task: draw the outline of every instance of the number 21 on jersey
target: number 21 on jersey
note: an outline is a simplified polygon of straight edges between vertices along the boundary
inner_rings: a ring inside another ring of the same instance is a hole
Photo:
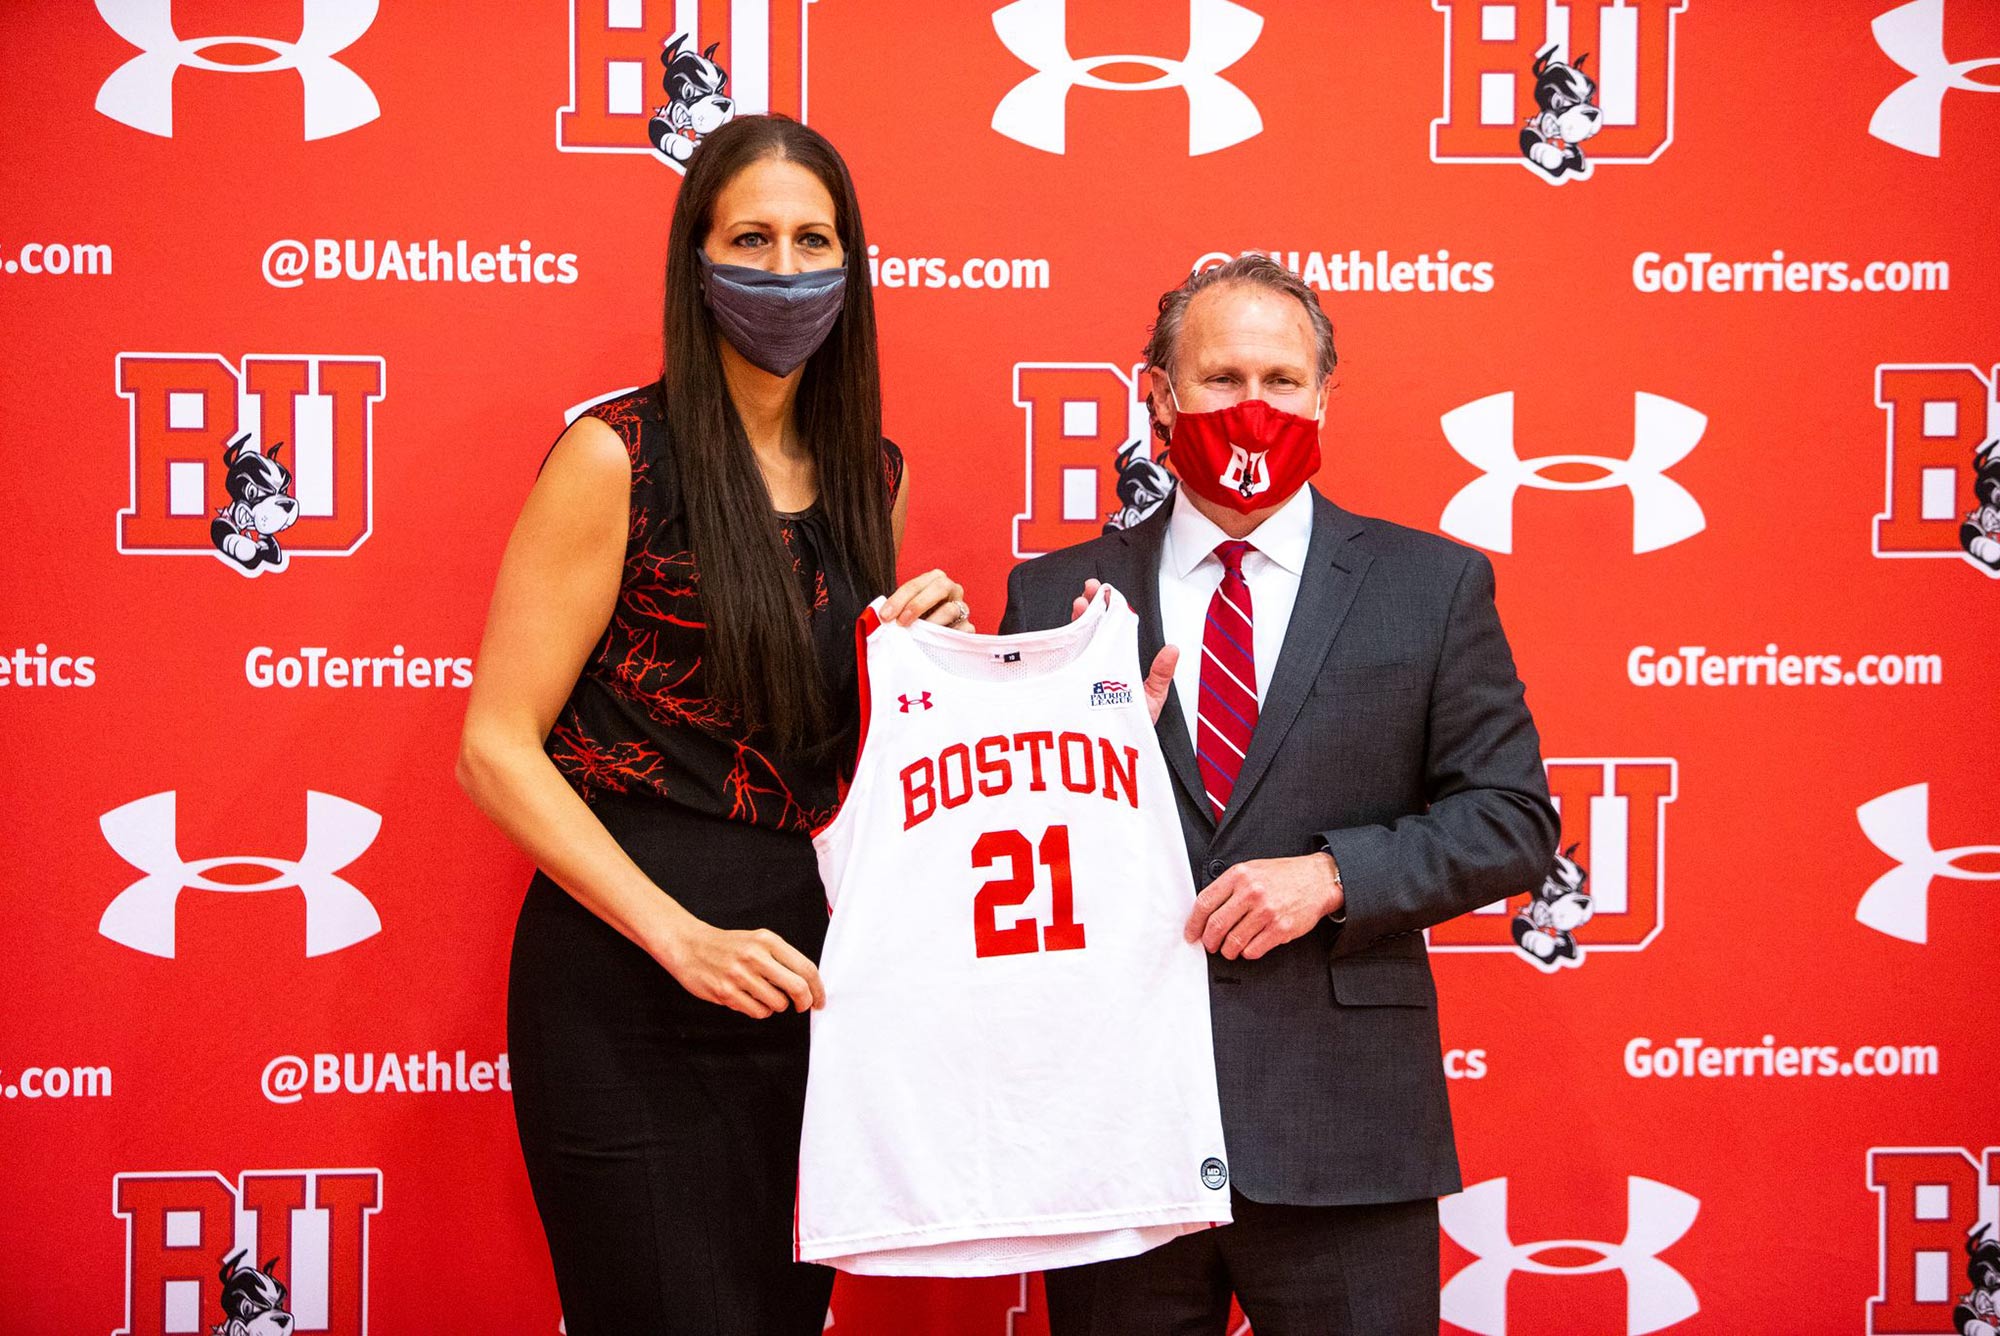
[[[1069,833],[1066,825],[1053,825],[1046,830],[1037,847],[1019,830],[990,831],[980,835],[971,848],[971,865],[976,869],[992,868],[1005,861],[1009,873],[984,884],[974,898],[974,930],[977,958],[1085,948],[1085,926],[1075,921],[1071,877]],[[1053,920],[1046,925],[1026,916],[1003,928],[999,922],[999,910],[1024,904],[1035,889],[1038,864],[1049,869]]]

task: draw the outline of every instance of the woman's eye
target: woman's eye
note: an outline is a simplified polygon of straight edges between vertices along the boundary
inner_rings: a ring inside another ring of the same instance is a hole
[[[830,245],[829,239],[822,234],[814,233],[809,233],[801,238],[801,244],[809,248],[823,249]]]
[[[737,238],[734,244],[740,246],[752,246],[761,245],[765,239],[761,233],[745,233]]]

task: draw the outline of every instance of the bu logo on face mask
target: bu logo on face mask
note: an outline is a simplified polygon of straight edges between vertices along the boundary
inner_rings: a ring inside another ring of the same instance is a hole
[[[1506,392],[1478,399],[1443,415],[1440,422],[1451,448],[1485,475],[1466,484],[1448,503],[1439,522],[1445,533],[1493,552],[1512,553],[1515,497],[1521,487],[1560,491],[1592,491],[1618,487],[1629,489],[1633,503],[1632,551],[1637,554],[1659,550],[1694,536],[1706,527],[1702,508],[1689,491],[1664,473],[1694,450],[1706,429],[1707,416],[1683,404],[1644,391],[1634,394],[1634,445],[1627,459],[1581,454],[1545,455],[1523,460],[1517,452],[1514,434],[1514,393]],[[1546,476],[1545,470],[1557,465],[1586,465],[1602,470],[1602,476],[1586,481],[1562,481]]]
[[[2000,94],[2000,86],[1974,78],[1972,72],[2000,65],[2000,56],[1952,63],[1944,53],[1945,0],[1917,0],[1875,17],[1870,30],[1883,53],[1913,77],[1884,97],[1871,118],[1869,134],[1893,146],[1932,158],[1941,155],[1941,127],[1944,99],[1951,90]]]
[[[1223,486],[1238,492],[1246,498],[1257,495],[1269,489],[1270,481],[1263,451],[1249,451],[1232,443],[1230,462],[1219,480]]]
[[[2000,870],[1979,871],[1960,865],[1963,858],[2000,858],[2000,845],[1970,845],[1938,851],[1931,834],[1929,788],[1926,782],[1898,789],[1861,805],[1855,813],[1862,831],[1876,848],[1899,864],[1872,883],[1856,907],[1855,916],[1863,925],[1901,940],[1925,944],[1928,932],[1928,897],[1932,879],[1940,877],[1968,881],[2000,881]]]
[[[306,848],[296,861],[255,854],[185,860],[177,850],[177,794],[171,790],[129,802],[99,818],[106,840],[121,857],[146,874],[115,897],[100,919],[99,930],[104,937],[136,950],[170,959],[175,955],[175,911],[180,891],[189,888],[231,893],[260,893],[297,887],[306,903],[306,956],[313,957],[337,951],[375,935],[382,928],[379,916],[365,894],[338,875],[371,846],[381,826],[381,817],[365,807],[333,795],[307,791]],[[266,867],[274,875],[258,883],[217,882],[205,874],[217,868],[241,864]]]
[[[380,117],[380,105],[366,81],[335,57],[365,33],[375,19],[379,0],[303,0],[302,28],[295,43],[260,36],[222,35],[182,38],[174,29],[171,0],[98,0],[97,8],[115,32],[142,52],[114,70],[101,86],[94,105],[99,112],[133,128],[164,137],[173,137],[173,83],[182,67],[229,74],[259,74],[296,70],[303,88],[304,138],[312,141],[349,131]],[[270,58],[256,63],[225,63],[202,55],[204,48],[242,46],[264,49]]]
[[[1689,1231],[1699,1211],[1700,1200],[1688,1193],[1645,1177],[1629,1176],[1626,1236],[1617,1244],[1585,1239],[1550,1239],[1518,1244],[1511,1238],[1508,1222],[1508,1180],[1503,1177],[1472,1185],[1458,1195],[1440,1200],[1440,1223],[1446,1235],[1478,1258],[1447,1281],[1440,1296],[1443,1319],[1482,1336],[1506,1336],[1508,1279],[1517,1272],[1548,1276],[1575,1276],[1617,1270],[1625,1276],[1627,1293],[1623,1329],[1630,1336],[1644,1336],[1682,1322],[1699,1311],[1699,1300],[1684,1275],[1658,1256]],[[1596,1253],[1596,1259],[1579,1264],[1555,1264],[1537,1259],[1539,1254],[1556,1251]],[[1612,1320],[1579,1322],[1579,1330],[1620,1330]]]
[[[1192,156],[1218,151],[1258,135],[1263,127],[1257,106],[1242,90],[1219,74],[1250,52],[1262,31],[1263,17],[1231,0],[1189,0],[1189,47],[1180,61],[1136,53],[1075,58],[1067,47],[1066,0],[1017,0],[992,14],[994,28],[1009,51],[1038,72],[1011,88],[994,110],[992,128],[1017,142],[1055,154],[1066,152],[1066,105],[1070,90],[1076,85],[1115,93],[1181,88],[1189,103],[1188,153]],[[1158,70],[1158,78],[1143,82],[1113,82],[1095,74],[1099,66],[1133,63]]]

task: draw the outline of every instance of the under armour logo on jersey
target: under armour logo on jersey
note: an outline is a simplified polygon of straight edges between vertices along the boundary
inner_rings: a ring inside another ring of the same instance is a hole
[[[899,695],[900,712],[909,713],[913,707],[925,710],[932,708],[931,694],[926,690],[917,696]]]
[[[996,107],[991,124],[996,131],[1025,145],[1060,155],[1066,151],[1066,98],[1075,85],[1118,93],[1183,88],[1189,103],[1188,154],[1197,156],[1229,147],[1262,132],[1261,115],[1252,99],[1219,74],[1253,49],[1263,26],[1262,16],[1230,0],[1189,0],[1189,47],[1180,61],[1136,53],[1077,58],[1067,49],[1065,0],[1017,0],[992,14],[994,28],[1011,53],[1038,72],[1013,87]],[[1093,73],[1099,66],[1133,64],[1157,69],[1159,77],[1143,82],[1113,82]]]
[[[2000,64],[2000,56],[1952,63],[1943,52],[1944,0],[1917,0],[1875,17],[1870,28],[1882,52],[1913,77],[1884,97],[1871,118],[1869,134],[1893,146],[1933,158],[1940,156],[1943,101],[1950,90],[2000,94],[2000,85],[1975,79],[1971,72]]]
[[[1879,851],[1897,861],[1898,866],[1880,876],[1863,895],[1854,914],[1861,924],[1892,937],[1921,944],[1927,943],[1929,887],[1935,876],[1970,881],[2000,881],[2000,871],[1979,871],[1960,866],[1960,860],[1975,856],[2000,857],[2000,845],[1966,846],[1944,850],[1935,849],[1930,832],[1928,783],[1921,783],[1898,789],[1861,805],[1855,814],[1863,832]]]
[[[1656,551],[1691,537],[1705,529],[1705,515],[1692,493],[1664,473],[1683,459],[1699,444],[1707,423],[1706,415],[1673,400],[1643,392],[1634,394],[1634,445],[1626,459],[1595,455],[1553,454],[1522,460],[1514,440],[1514,393],[1505,392],[1481,398],[1442,415],[1441,424],[1451,448],[1485,474],[1462,487],[1446,506],[1439,524],[1445,533],[1491,551],[1508,554],[1513,550],[1515,497],[1521,487],[1560,491],[1592,491],[1620,487],[1630,490],[1633,503],[1633,553]],[[1602,470],[1602,476],[1582,482],[1547,477],[1545,470],[1558,465],[1586,465]]]
[[[175,954],[176,901],[184,888],[233,893],[260,893],[298,887],[306,901],[306,956],[315,957],[349,947],[381,931],[381,921],[366,895],[337,875],[371,846],[381,826],[381,817],[365,807],[331,794],[307,791],[306,848],[296,861],[261,855],[233,855],[188,861],[177,852],[177,793],[157,793],[120,806],[99,819],[105,838],[121,857],[146,874],[115,897],[100,919],[99,931],[105,937],[136,950],[171,959]],[[240,864],[266,867],[274,874],[263,882],[223,883],[204,875],[215,868]]]
[[[1624,1274],[1627,1293],[1624,1332],[1639,1336],[1675,1325],[1700,1311],[1699,1299],[1684,1276],[1657,1256],[1687,1233],[1700,1209],[1699,1199],[1669,1185],[1642,1177],[1628,1176],[1628,1223],[1625,1238],[1616,1244],[1583,1239],[1554,1239],[1516,1244],[1507,1224],[1508,1180],[1503,1177],[1482,1182],[1440,1201],[1440,1222],[1445,1233],[1479,1259],[1454,1275],[1441,1291],[1441,1313],[1447,1321],[1483,1336],[1507,1336],[1506,1300],[1509,1277],[1517,1271],[1549,1276],[1580,1275],[1616,1270]],[[1597,1254],[1595,1260],[1573,1265],[1557,1265],[1538,1260],[1536,1254],[1559,1249]],[[1593,1324],[1593,1329],[1617,1329],[1607,1324]]]
[[[297,42],[242,35],[183,38],[173,29],[172,0],[97,0],[97,8],[118,35],[142,51],[112,72],[97,92],[96,110],[135,129],[165,137],[173,136],[173,89],[176,73],[184,67],[228,74],[258,74],[296,70],[303,86],[304,139],[315,140],[349,131],[380,117],[380,105],[366,81],[334,57],[366,32],[376,16],[379,0],[303,0],[303,24]],[[271,58],[254,64],[224,63],[202,56],[201,49],[222,44],[262,48]]]

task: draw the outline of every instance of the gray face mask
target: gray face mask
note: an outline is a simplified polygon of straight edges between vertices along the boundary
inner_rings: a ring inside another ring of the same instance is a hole
[[[775,376],[785,376],[805,362],[823,343],[842,311],[847,273],[846,266],[784,275],[746,266],[716,264],[704,253],[696,252],[703,277],[705,300],[723,334],[747,361]]]

